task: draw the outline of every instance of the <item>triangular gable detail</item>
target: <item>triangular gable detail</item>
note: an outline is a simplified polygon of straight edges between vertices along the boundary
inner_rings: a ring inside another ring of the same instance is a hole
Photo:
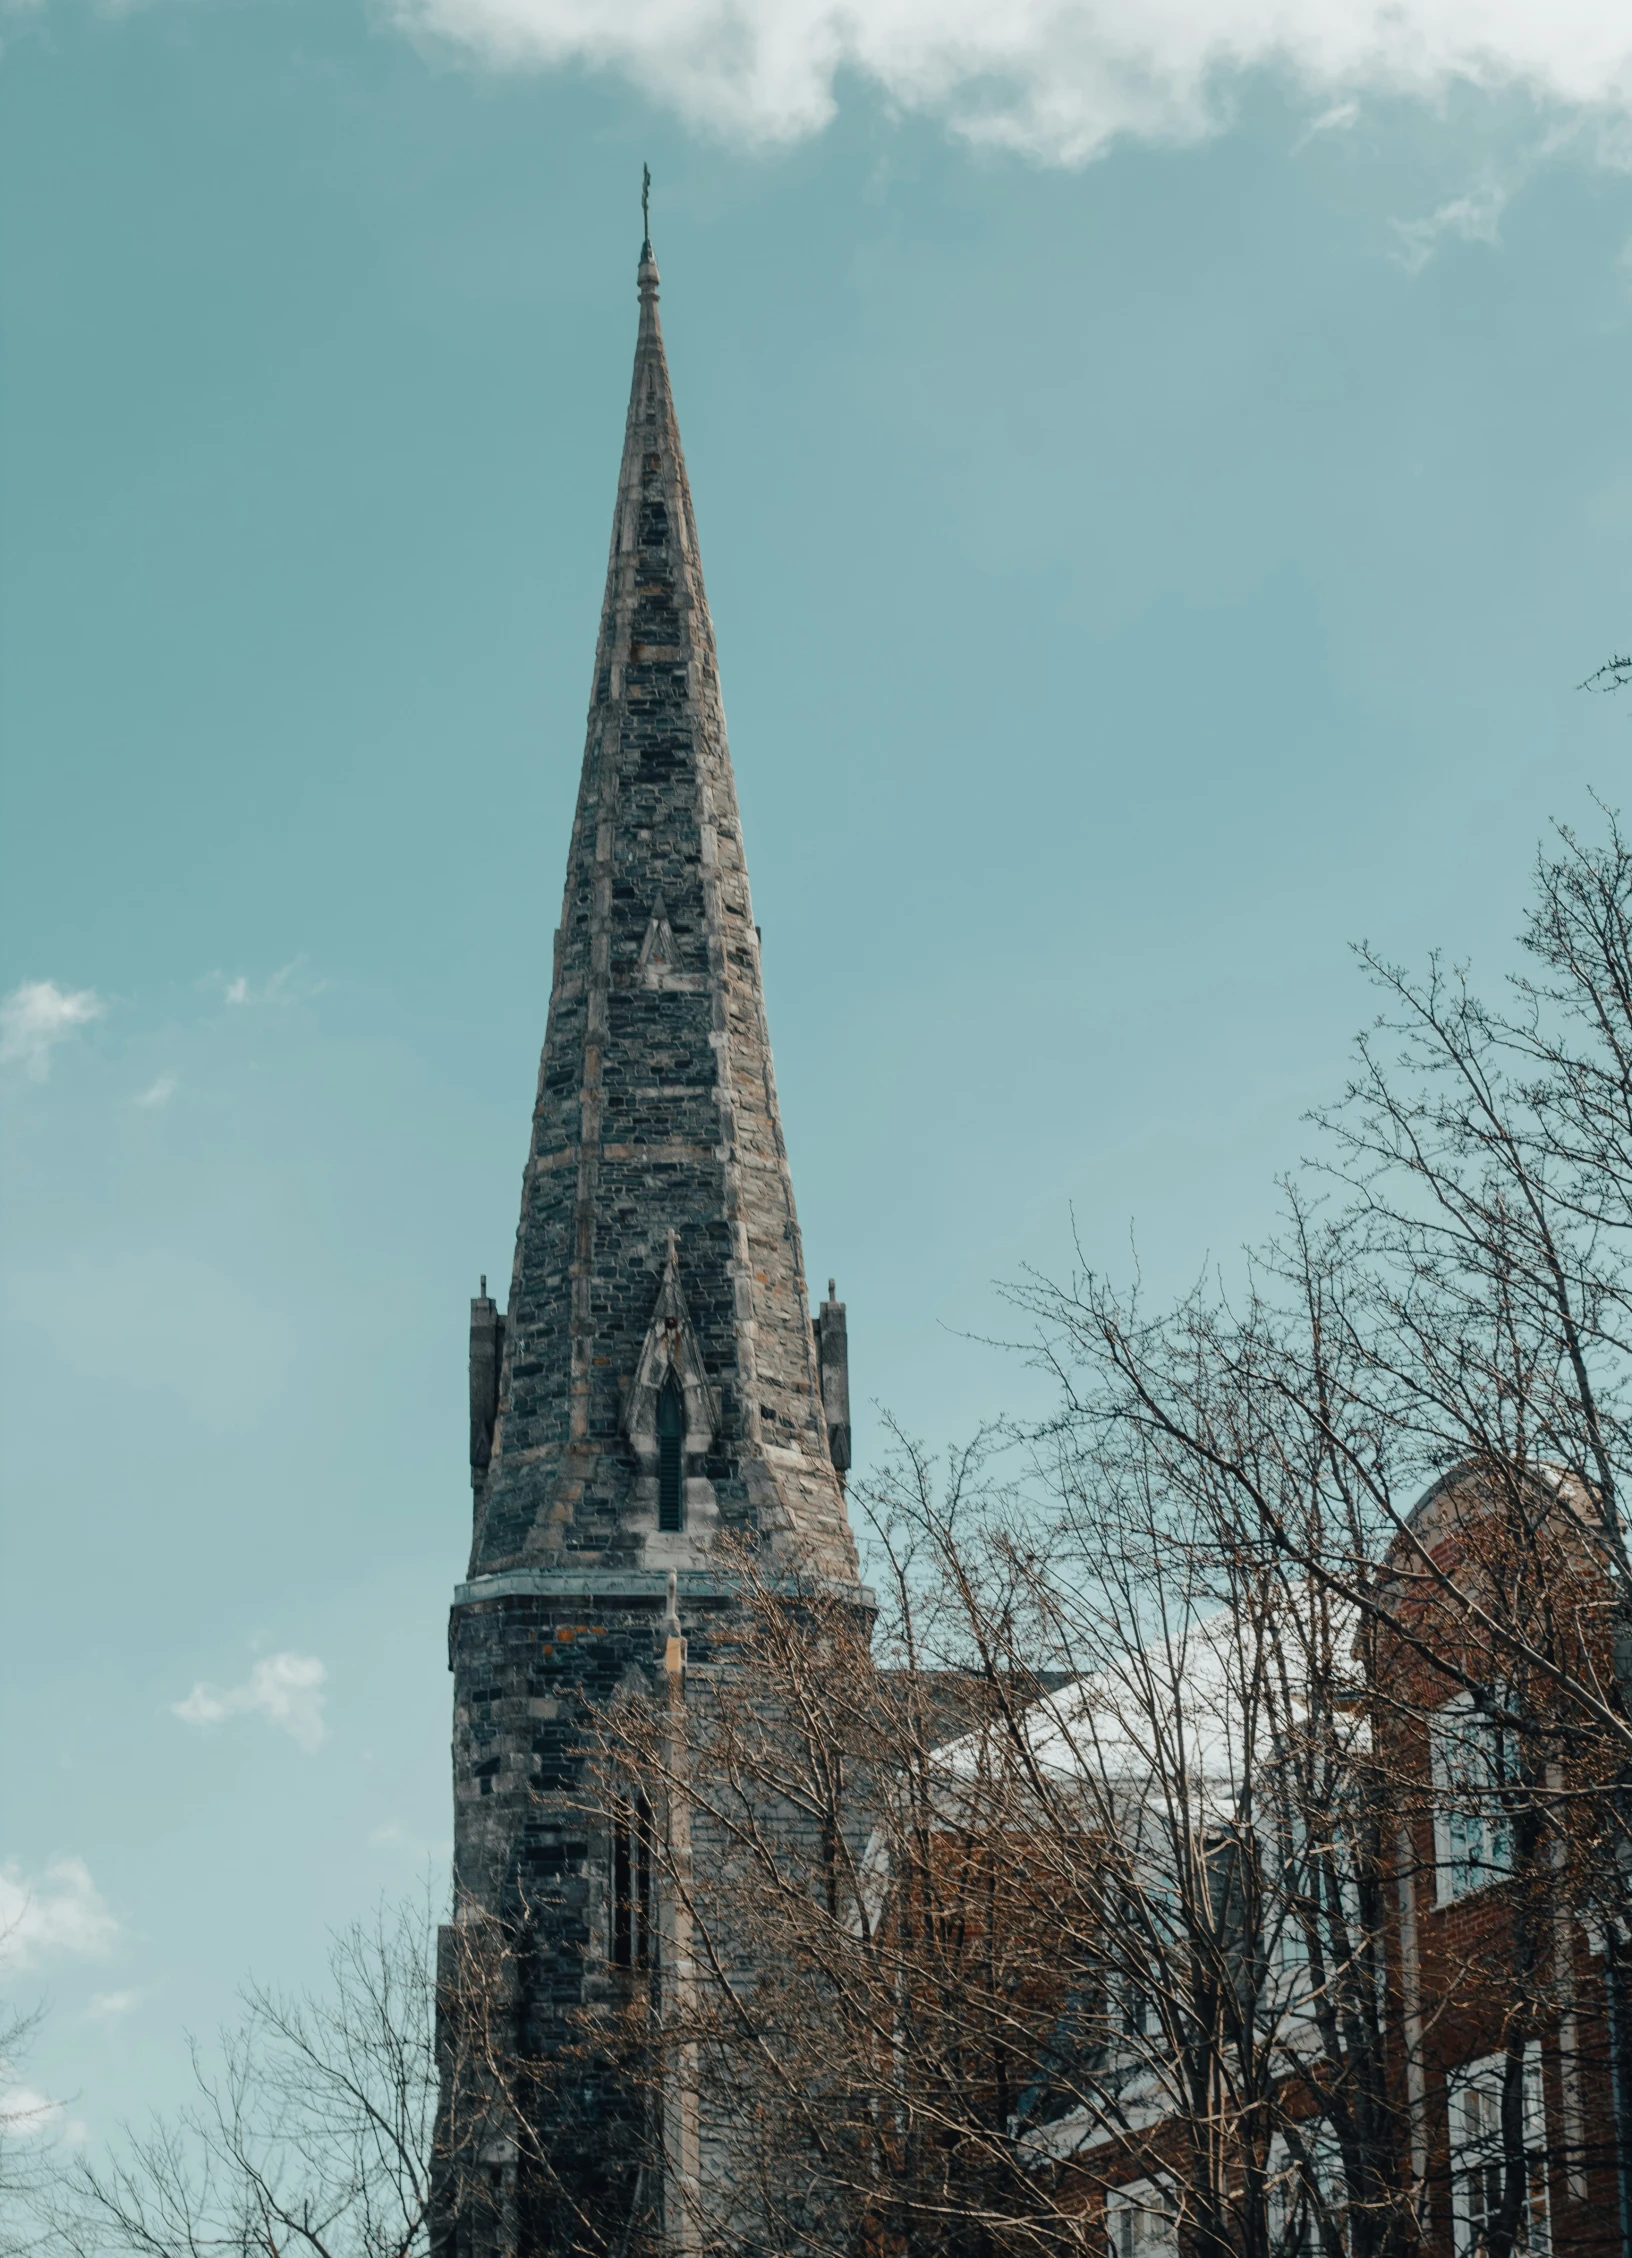
[[[623,1430],[639,1458],[657,1459],[657,1403],[666,1377],[672,1370],[683,1392],[686,1412],[685,1450],[688,1456],[709,1451],[718,1430],[719,1412],[716,1395],[707,1377],[698,1340],[688,1313],[681,1284],[675,1232],[670,1229],[665,1266],[651,1318],[625,1404]]]
[[[661,894],[655,901],[637,961],[637,969],[644,979],[655,984],[676,968],[678,951]]]

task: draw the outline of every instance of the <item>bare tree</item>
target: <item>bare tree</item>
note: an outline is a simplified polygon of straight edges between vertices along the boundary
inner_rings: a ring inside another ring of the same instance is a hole
[[[1599,694],[1610,694],[1632,683],[1632,654],[1615,654],[1581,684],[1580,688]]]
[[[1498,1012],[1437,963],[1420,980],[1367,955],[1387,1000],[1311,1177],[1288,1189],[1286,1226],[1233,1296],[1210,1284],[1154,1313],[1090,1273],[1017,1292],[1059,1396],[1052,1419],[934,1465],[901,1438],[889,1469],[851,1494],[867,1518],[881,1610],[872,1624],[791,1557],[715,1557],[736,1598],[707,1665],[689,1665],[677,1616],[586,1731],[585,1823],[607,1873],[585,1897],[582,2009],[564,2033],[528,2024],[534,1930],[524,1894],[503,1924],[456,1907],[433,1980],[423,1928],[352,1934],[325,2006],[255,1994],[191,2114],[81,2176],[74,2249],[415,2258],[434,2207],[472,2250],[552,2245],[617,2258],[656,2247],[783,2258],[1063,2258],[1135,2249],[1205,2258],[1404,2258],[1455,2220],[1461,2248],[1500,2258],[1538,2246],[1548,2202],[1568,2201],[1582,2248],[1619,2155],[1632,1800],[1632,1573],[1624,1529],[1632,1339],[1632,855],[1612,821],[1597,846],[1563,833],[1539,863],[1524,972]],[[583,2197],[585,2155],[612,2156],[616,2187]],[[617,2141],[584,2120],[618,2095]]]
[[[649,1810],[651,1966],[628,1969],[619,2013],[648,2088],[646,2173],[672,2172],[674,2111],[690,2102],[697,2126],[694,2237],[702,2248],[1053,2253],[1103,2249],[1106,2204],[1143,2185],[1195,2251],[1398,2250],[1414,2232],[1399,2108],[1387,2075],[1380,1848],[1394,1839],[1356,1688],[1353,1623],[1269,1559],[1269,1573],[1124,1462],[1057,1460],[1041,1490],[991,1483],[979,1452],[955,1460],[943,1488],[920,1453],[904,1448],[896,1471],[867,1497],[886,1600],[872,1639],[820,1589],[740,1563],[741,1628],[731,1658],[650,1699],[634,1688],[606,1720],[596,1800]]]
[[[944,1492],[912,1451],[869,1501],[888,1599],[871,1651],[810,1586],[791,1593],[743,1568],[748,1624],[731,1659],[650,1703],[637,1687],[609,1725],[600,1794],[647,1799],[653,1889],[684,1914],[684,1980],[629,1985],[626,2024],[646,2047],[650,2173],[665,2171],[665,2095],[690,2090],[709,2154],[698,2234],[741,2247],[1066,2250],[1100,2242],[1131,2188],[1193,2252],[1403,2252],[1448,2207],[1479,2203],[1479,2248],[1496,2258],[1525,2246],[1536,2212],[1531,2063],[1544,2040],[1563,2096],[1555,2166],[1580,2204],[1618,2134],[1581,2102],[1622,2075],[1610,2034],[1625,1924],[1631,1584],[1622,1522],[1632,1201],[1632,858],[1612,823],[1601,847],[1558,835],[1524,935],[1533,965],[1498,1014],[1437,965],[1420,982],[1368,956],[1391,1002],[1328,1129],[1327,1207],[1291,1188],[1287,1227],[1235,1301],[1206,1290],[1152,1316],[1093,1277],[1021,1291],[1062,1402],[1019,1483],[987,1484],[978,1457],[956,1461]],[[1456,2055],[1495,2036],[1494,2128],[1475,2175],[1445,2145]],[[1500,1883],[1465,1934],[1439,1908],[1476,1832]],[[1608,1966],[1590,2007],[1578,1987],[1594,1950]]]
[[[1504,1945],[1494,1965],[1436,1970],[1439,2014],[1482,2028],[1478,2001],[1500,2002],[1502,2189],[1481,2230],[1495,2258],[1522,2242],[1531,2178],[1522,2098],[1538,2033],[1553,2030],[1584,1933],[1596,1935],[1607,1958],[1605,2009],[1613,2021],[1628,1922],[1628,1779],[1632,1756],[1632,1594],[1624,1522],[1632,1270],[1632,854],[1611,819],[1598,846],[1563,831],[1541,861],[1524,939],[1531,963],[1498,1011],[1438,962],[1420,980],[1364,952],[1390,1009],[1359,1045],[1359,1067],[1342,1104],[1325,1117],[1327,1207],[1289,1186],[1287,1231],[1254,1264],[1240,1296],[1206,1288],[1154,1316],[1088,1274],[1062,1288],[1035,1281],[1020,1294],[1063,1392],[1062,1428],[1085,1463],[1134,1455],[1215,1531],[1222,1558],[1273,1562],[1352,1614],[1374,1650],[1366,1693],[1379,1743],[1420,1778],[1441,1712],[1461,1703],[1493,1737],[1500,1772],[1477,1791],[1502,1807]],[[1605,2027],[1593,2063],[1601,2091],[1625,2080]]]
[[[58,2246],[80,2258],[205,2258],[217,2252],[236,2258],[414,2258],[428,2246],[437,2075],[432,1925],[426,1908],[409,1904],[343,1930],[332,1941],[327,1989],[311,1995],[252,1986],[239,2022],[223,2034],[217,2057],[193,2047],[194,2101],[176,2117],[124,2132],[104,2161],[79,2161],[54,2193],[49,2224]]]
[[[37,2239],[33,2223],[38,2201],[49,2174],[52,2160],[46,2137],[57,2111],[54,2104],[22,2084],[22,2073],[44,2010],[38,2007],[0,2010],[0,2258],[20,2258]],[[0,1933],[0,1963],[11,1938]]]

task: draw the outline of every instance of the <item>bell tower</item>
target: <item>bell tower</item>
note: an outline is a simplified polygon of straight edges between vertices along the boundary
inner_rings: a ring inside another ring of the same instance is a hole
[[[741,1547],[867,1606],[844,1502],[850,1424],[844,1310],[832,1290],[814,1326],[765,1020],[760,955],[693,512],[658,313],[659,273],[647,238],[638,264],[639,328],[583,758],[506,1308],[482,1292],[470,1306],[472,1554],[452,1607],[455,1928],[444,1936],[451,1967],[462,1921],[526,1935],[503,2011],[518,2057],[547,2062],[584,2008],[669,1932],[633,1907],[642,1819],[586,1806],[585,1722],[636,1670],[682,1699],[685,1668],[710,1662],[735,1606],[725,1552]],[[451,2258],[588,2248],[684,2247],[681,2225],[618,2164],[634,2101],[607,2067],[564,2081],[525,2140],[493,2123],[461,2166],[485,2191],[473,2208],[446,2156],[438,2245]],[[445,2032],[444,2124],[457,2049]],[[550,2170],[529,2175],[528,2152],[543,2147]]]

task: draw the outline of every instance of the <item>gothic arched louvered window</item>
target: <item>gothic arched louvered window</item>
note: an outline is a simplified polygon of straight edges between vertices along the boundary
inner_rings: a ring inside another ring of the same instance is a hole
[[[683,1446],[685,1423],[685,1409],[683,1395],[671,1368],[659,1394],[657,1409],[658,1469],[658,1528],[664,1532],[679,1532],[683,1526]]]
[[[649,1966],[651,1955],[652,1846],[653,1834],[651,1809],[643,1793],[631,1797],[618,1796],[612,1808],[612,1957],[615,1967],[638,1970]]]

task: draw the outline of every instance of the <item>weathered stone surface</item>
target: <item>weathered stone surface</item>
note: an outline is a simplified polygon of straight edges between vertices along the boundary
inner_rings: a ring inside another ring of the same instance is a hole
[[[640,323],[591,705],[507,1311],[479,1295],[471,1315],[471,1460],[475,1508],[470,1572],[453,1605],[455,1904],[525,1937],[514,2004],[517,2055],[546,2061],[606,1985],[612,1955],[611,1834],[586,1799],[585,1730],[595,1708],[654,1667],[654,1642],[673,1571],[689,1669],[730,1648],[735,1600],[715,1550],[725,1532],[768,1560],[855,1592],[856,1563],[839,1474],[849,1454],[843,1305],[827,1306],[819,1362],[765,1024],[759,953],[691,505],[657,314],[657,271],[647,246],[639,271]],[[483,2141],[438,2203],[437,2246],[453,2258],[579,2249],[585,2219],[607,2220],[606,2248],[641,2250],[648,2213],[672,2242],[671,2202],[630,2180],[641,2105],[614,2065],[575,2067],[566,2104],[526,2105],[550,2159],[547,2173],[516,2163],[514,2143]],[[683,1395],[683,1527],[660,1530],[657,1405],[666,1387]],[[444,2092],[444,2139],[455,2119],[452,2089]]]
[[[521,1564],[686,1566],[703,1555],[716,1527],[803,1555],[835,1578],[854,1578],[856,1559],[830,1451],[761,990],[759,952],[696,535],[657,311],[657,269],[648,256],[640,268],[640,324],[588,729],[512,1277],[492,1460],[480,1488],[471,1575]],[[719,1412],[713,1434],[687,1433],[688,1474],[700,1508],[681,1537],[661,1536],[625,1431],[625,1405],[652,1319],[672,1232],[684,1296]]]

